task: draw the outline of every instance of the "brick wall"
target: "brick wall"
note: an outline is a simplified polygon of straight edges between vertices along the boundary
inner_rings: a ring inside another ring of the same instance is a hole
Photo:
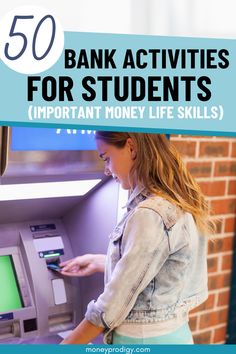
[[[216,343],[224,343],[226,339],[226,334],[228,314],[231,277],[234,235],[236,220],[236,139],[232,138],[177,136],[172,136],[171,140],[177,148],[182,154],[189,170],[199,183],[216,216],[220,219],[217,223],[217,233],[214,242],[209,241],[208,262],[209,284],[209,297],[207,301],[191,312],[190,317],[190,325],[194,335],[195,343],[201,344]]]

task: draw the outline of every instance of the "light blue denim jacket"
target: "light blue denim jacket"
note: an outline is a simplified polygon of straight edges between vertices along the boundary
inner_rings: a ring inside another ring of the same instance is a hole
[[[104,291],[97,300],[89,303],[85,317],[94,324],[105,328],[105,342],[112,343],[109,334],[122,323],[153,323],[173,319],[181,314],[185,317],[189,310],[197,306],[207,299],[207,265],[206,261],[207,247],[207,238],[199,235],[191,214],[182,211],[177,207],[161,197],[148,195],[144,189],[136,188],[131,195],[127,204],[127,211],[110,236],[105,271],[105,286]]]

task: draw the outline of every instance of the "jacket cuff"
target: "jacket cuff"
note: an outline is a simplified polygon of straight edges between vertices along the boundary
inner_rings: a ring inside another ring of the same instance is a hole
[[[86,313],[85,314],[85,318],[90,322],[96,326],[100,327],[104,327],[104,329],[108,330],[109,328],[109,327],[104,320],[104,312],[99,309],[95,301],[93,300],[88,304]]]

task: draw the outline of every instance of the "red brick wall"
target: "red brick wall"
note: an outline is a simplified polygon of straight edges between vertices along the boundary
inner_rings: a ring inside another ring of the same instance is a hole
[[[228,313],[232,263],[234,235],[236,221],[236,138],[179,136],[172,136],[171,140],[177,148],[182,154],[189,170],[201,186],[202,190],[210,204],[215,216],[220,219],[217,223],[217,233],[213,242],[209,241],[208,263],[209,283],[209,297],[207,301],[191,312],[190,317],[190,325],[194,335],[195,343],[201,344],[216,343],[224,343],[226,339],[226,333]]]

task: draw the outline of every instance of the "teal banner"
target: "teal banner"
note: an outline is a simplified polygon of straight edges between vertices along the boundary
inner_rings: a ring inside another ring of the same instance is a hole
[[[18,125],[48,127],[64,127],[82,129],[95,129],[128,131],[142,131],[172,133],[236,136],[235,119],[235,106],[236,41],[232,40],[131,35],[65,32],[64,47],[57,62],[48,69],[37,73],[20,73],[8,67],[4,62],[0,62],[0,125]]]
[[[32,354],[32,349],[35,354],[39,353],[40,354],[43,350],[45,354],[50,353],[66,354],[70,353],[73,354],[98,353],[108,354],[117,353],[129,354],[140,353],[147,353],[154,354],[158,353],[162,354],[170,354],[174,352],[177,354],[187,354],[191,353],[198,354],[230,354],[235,352],[235,346],[231,345],[216,345],[212,346],[208,345],[163,345],[115,345],[110,346],[100,345],[65,345],[61,346],[51,345],[34,345],[32,348],[32,345],[1,345],[0,348],[3,354],[7,353],[12,354]]]

